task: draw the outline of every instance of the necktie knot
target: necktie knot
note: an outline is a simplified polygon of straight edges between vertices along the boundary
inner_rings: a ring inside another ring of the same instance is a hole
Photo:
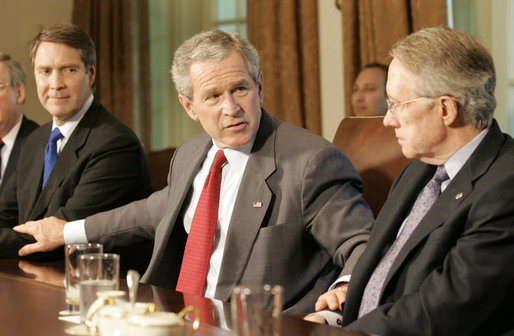
[[[215,171],[220,170],[227,161],[227,160],[224,154],[223,150],[218,150],[216,154],[210,170],[212,171],[217,170]]]
[[[49,143],[54,144],[56,144],[58,140],[59,140],[64,137],[63,136],[59,129],[59,128],[56,127],[51,133],[49,139]]]
[[[441,166],[438,166],[433,178],[434,181],[439,184],[443,182],[449,178],[445,169],[444,165],[439,165]]]

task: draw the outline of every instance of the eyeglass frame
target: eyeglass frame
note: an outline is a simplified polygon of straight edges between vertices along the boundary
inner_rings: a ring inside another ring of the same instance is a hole
[[[398,107],[412,102],[419,101],[423,99],[432,99],[436,97],[423,96],[421,97],[420,97],[405,101],[396,103],[392,103],[390,99],[388,97],[386,100],[387,111],[390,111],[396,118],[396,111]]]

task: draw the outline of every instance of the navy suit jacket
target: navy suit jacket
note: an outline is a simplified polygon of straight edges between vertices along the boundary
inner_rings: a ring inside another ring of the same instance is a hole
[[[394,240],[402,222],[410,210],[418,194],[435,172],[435,167],[416,161],[408,165],[400,174],[392,187],[388,198],[378,216],[366,249],[353,271],[346,303],[343,312],[343,326],[372,334],[384,335],[497,335],[514,328],[514,268],[512,262],[514,251],[514,141],[509,135],[502,134],[495,121],[486,136],[420,223],[395,260],[385,282],[377,309],[357,320],[357,316],[363,292],[371,274]]]
[[[8,163],[4,172],[2,181],[0,185],[0,194],[1,194],[10,177],[12,176],[15,170],[16,166],[21,150],[23,144],[28,135],[34,130],[40,126],[37,123],[29,119],[22,115],[22,122],[9,157]]]

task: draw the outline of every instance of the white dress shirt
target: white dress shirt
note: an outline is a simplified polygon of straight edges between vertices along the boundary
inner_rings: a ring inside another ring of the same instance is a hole
[[[62,125],[58,127],[54,120],[52,126],[52,132],[57,126],[64,137],[57,141],[57,153],[60,153],[80,121],[84,116],[87,111],[90,107],[93,101],[93,95],[90,96],[86,101],[83,107],[73,116]]]
[[[21,126],[22,120],[22,115],[19,119],[15,125],[2,139],[4,144],[1,149],[1,168],[0,166],[1,172],[0,183],[2,183],[6,167],[15,142],[16,138]]]

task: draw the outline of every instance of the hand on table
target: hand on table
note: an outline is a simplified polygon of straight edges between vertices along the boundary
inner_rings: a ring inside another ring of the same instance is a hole
[[[35,243],[25,245],[25,246],[18,251],[19,256],[25,256],[37,252],[46,252],[54,250],[60,246],[64,245],[63,229],[66,221],[60,219],[52,216],[36,221],[32,221],[13,227],[14,231],[31,235],[36,239]]]

